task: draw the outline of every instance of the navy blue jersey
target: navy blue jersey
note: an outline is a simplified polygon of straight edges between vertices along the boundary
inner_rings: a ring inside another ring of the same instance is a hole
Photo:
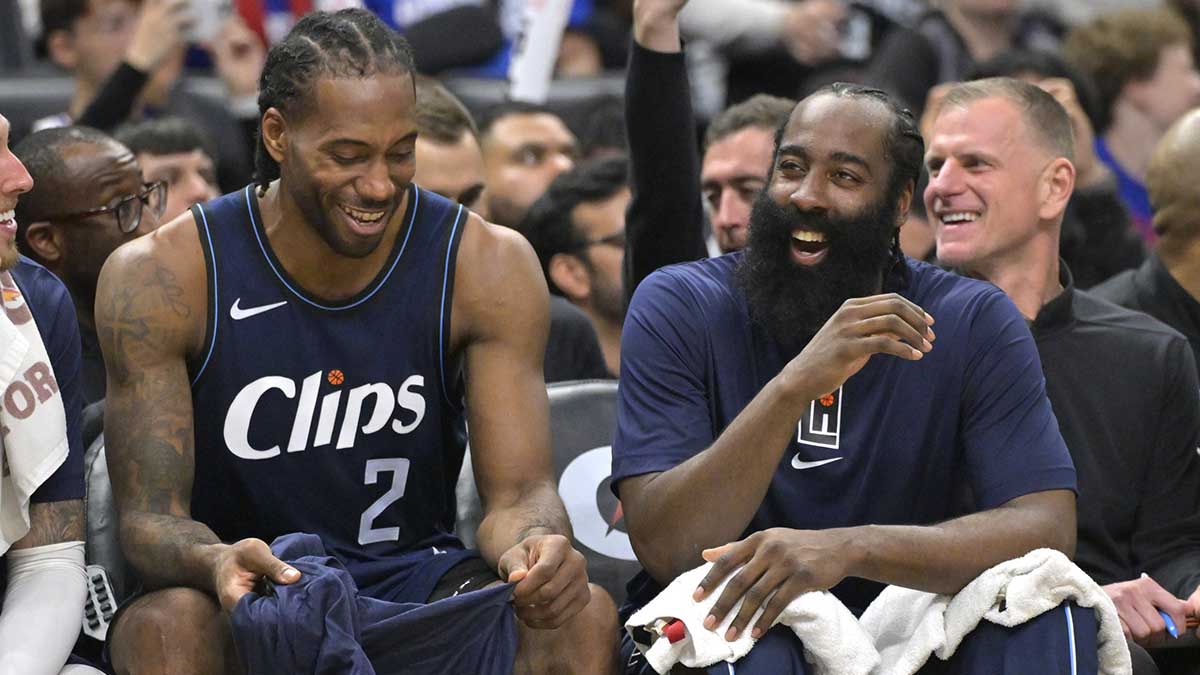
[[[44,267],[22,256],[11,272],[22,298],[2,298],[6,307],[27,305],[33,317],[50,361],[63,403],[70,454],[63,463],[30,497],[32,502],[47,502],[82,499],[84,495],[83,449],[81,431],[83,399],[80,332],[74,304],[68,291],[62,282]],[[4,405],[16,405],[28,399],[19,393],[3,396]],[[19,380],[13,387],[25,387]]]
[[[931,524],[952,516],[964,487],[971,488],[977,508],[988,509],[1029,492],[1075,487],[1075,472],[1048,401],[1038,353],[1024,319],[1002,291],[909,259],[900,293],[936,318],[934,349],[917,362],[877,354],[840,388],[812,402],[799,421],[798,429],[746,534],[771,527],[818,529],[869,524]],[[630,476],[668,470],[708,447],[789,359],[780,346],[752,323],[733,275],[740,253],[662,269],[638,286],[623,329],[617,430],[613,446],[613,485]],[[849,608],[862,611],[882,586],[852,578],[832,590]],[[639,606],[652,597],[658,588],[643,574],[631,586],[631,601]]]
[[[252,536],[270,540],[288,532],[319,534],[328,551],[344,561],[351,571],[388,569],[387,561],[421,548],[432,554],[462,545],[453,535],[455,513],[454,490],[465,447],[461,378],[448,353],[451,301],[457,248],[469,211],[413,185],[396,241],[380,244],[393,248],[379,274],[361,293],[334,303],[306,292],[288,274],[269,246],[252,186],[193,209],[208,267],[210,308],[206,347],[190,366],[195,419],[195,471],[191,513],[226,542]],[[361,586],[373,582],[373,572],[357,576]]]

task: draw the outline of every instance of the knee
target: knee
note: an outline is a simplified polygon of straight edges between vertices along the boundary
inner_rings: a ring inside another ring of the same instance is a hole
[[[152,593],[137,600],[123,611],[110,636],[110,648],[115,668],[120,673],[164,673],[219,672],[222,654],[227,642],[228,627],[219,606],[214,599],[199,591],[185,588],[174,588]]]

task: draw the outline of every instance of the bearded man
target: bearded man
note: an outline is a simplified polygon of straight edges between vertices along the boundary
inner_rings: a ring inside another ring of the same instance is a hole
[[[1049,404],[1036,348],[1021,314],[1001,290],[903,257],[896,240],[910,205],[924,147],[911,115],[878,90],[837,83],[801,101],[777,135],[770,179],[752,211],[747,249],[724,257],[663,268],[638,286],[623,332],[617,435],[613,447],[613,485],[622,502],[628,530],[644,571],[631,582],[625,618],[682,573],[706,561],[715,563],[696,589],[694,599],[719,596],[703,626],[730,641],[747,631],[758,640],[736,672],[812,673],[795,633],[771,624],[785,606],[807,590],[830,590],[852,613],[861,614],[886,584],[952,595],[988,568],[1040,547],[1072,554],[1075,546],[1075,472]],[[948,662],[932,659],[919,673],[1071,672],[1069,653],[1095,656],[1096,622],[1093,612],[1065,604],[1013,630],[982,622]],[[626,640],[624,652],[631,674],[650,669]],[[968,489],[976,511],[964,516],[954,506]],[[709,672],[729,672],[721,662]]]

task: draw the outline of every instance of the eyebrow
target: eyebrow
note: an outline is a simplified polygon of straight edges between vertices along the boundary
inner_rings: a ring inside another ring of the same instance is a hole
[[[765,184],[767,180],[766,176],[751,174],[739,174],[724,180],[710,179],[702,182],[702,189],[709,189],[719,187],[726,183],[731,184],[737,187],[751,187],[747,184]]]
[[[326,141],[319,146],[320,149],[328,149],[339,146],[351,146],[357,148],[369,149],[371,145],[364,141],[352,138],[337,138]],[[389,149],[407,141],[415,141],[418,135],[416,131],[413,131],[392,144]]]
[[[829,154],[829,159],[837,162],[854,164],[860,167],[867,172],[871,174],[871,167],[869,162],[862,156],[846,151],[834,151]],[[797,144],[789,144],[780,147],[779,155],[792,155],[804,158],[809,158],[809,153],[805,147]]]

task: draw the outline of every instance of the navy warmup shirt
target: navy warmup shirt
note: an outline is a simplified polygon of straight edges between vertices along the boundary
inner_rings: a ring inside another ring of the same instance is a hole
[[[799,421],[796,438],[785,451],[766,496],[744,534],[772,527],[819,529],[870,524],[931,524],[953,516],[964,486],[969,486],[978,509],[990,509],[1029,492],[1075,488],[1075,472],[1047,398],[1039,357],[1025,320],[1003,292],[992,286],[907,259],[897,292],[923,308],[936,319],[934,349],[917,363],[877,354],[839,389],[811,403]],[[623,478],[670,469],[707,448],[788,360],[778,344],[750,321],[745,301],[733,278],[740,253],[664,268],[644,280],[633,297],[623,332],[617,432],[613,444],[613,486]],[[882,588],[881,584],[849,578],[832,590],[852,611],[861,612]],[[642,571],[630,584],[630,603],[639,607],[662,589]]]

